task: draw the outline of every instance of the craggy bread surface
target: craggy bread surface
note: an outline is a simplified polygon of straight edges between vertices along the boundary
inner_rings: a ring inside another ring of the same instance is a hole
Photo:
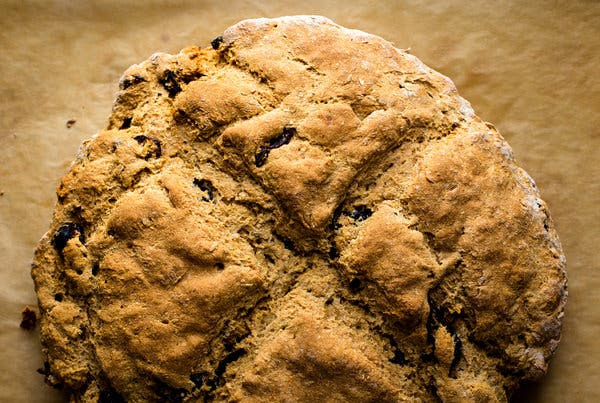
[[[449,80],[378,37],[345,29],[317,16],[245,21],[225,31],[208,50],[190,46],[177,55],[158,54],[125,72],[107,129],[86,142],[58,189],[58,204],[51,228],[38,247],[33,269],[42,315],[42,341],[48,358],[47,379],[86,401],[98,399],[153,400],[324,400],[505,400],[521,381],[540,377],[558,343],[565,293],[564,259],[551,220],[531,178],[514,164],[510,149],[493,127],[477,118]]]

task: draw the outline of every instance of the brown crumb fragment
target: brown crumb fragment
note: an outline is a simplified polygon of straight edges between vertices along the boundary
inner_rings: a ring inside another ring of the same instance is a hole
[[[22,319],[20,325],[20,327],[24,329],[29,331],[34,329],[36,325],[37,321],[37,313],[28,306],[26,306],[21,313],[22,315]]]

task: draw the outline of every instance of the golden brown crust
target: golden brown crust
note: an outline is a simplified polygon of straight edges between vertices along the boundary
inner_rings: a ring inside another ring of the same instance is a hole
[[[158,54],[125,72],[107,129],[84,143],[77,158],[57,189],[58,201],[52,226],[37,248],[32,271],[40,304],[42,340],[49,365],[48,382],[66,387],[76,401],[195,401],[262,401],[269,399],[292,401],[504,401],[521,381],[541,376],[558,342],[566,294],[564,259],[552,222],[532,180],[515,164],[510,149],[496,130],[476,117],[448,79],[424,66],[419,60],[378,37],[343,28],[323,18],[302,16],[244,21],[232,27],[208,49],[190,47],[175,55]]]

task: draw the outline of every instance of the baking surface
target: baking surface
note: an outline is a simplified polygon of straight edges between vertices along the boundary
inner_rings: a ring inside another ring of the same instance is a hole
[[[193,1],[152,1],[139,5],[124,5],[120,1],[88,2],[52,1],[42,2],[0,1],[0,36],[0,238],[0,374],[0,401],[27,402],[63,402],[64,396],[46,386],[36,370],[43,365],[38,339],[39,327],[30,333],[19,328],[20,312],[25,305],[37,305],[29,270],[33,249],[50,222],[58,179],[65,173],[81,141],[105,126],[120,75],[129,65],[143,61],[157,50],[172,53],[189,44],[206,46],[227,27],[242,19],[297,14],[321,14],[344,26],[376,34],[410,51],[431,67],[450,77],[481,118],[493,123],[512,146],[520,164],[531,174],[549,205],[567,257],[570,292],[561,344],[544,380],[524,388],[514,400],[535,402],[600,401],[600,343],[597,338],[600,333],[600,262],[598,251],[600,240],[600,2],[537,2],[449,1],[335,2]]]

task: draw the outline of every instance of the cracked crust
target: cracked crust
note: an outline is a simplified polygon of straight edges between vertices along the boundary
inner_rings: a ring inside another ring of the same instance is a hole
[[[529,175],[516,166],[509,147],[491,125],[481,121],[447,78],[423,65],[419,60],[378,37],[340,27],[320,16],[246,20],[226,30],[209,48],[188,47],[176,55],[157,54],[125,71],[107,128],[85,143],[57,190],[58,201],[52,225],[37,247],[32,270],[39,301],[47,383],[68,389],[74,401],[391,401],[506,401],[521,382],[542,376],[558,343],[566,293],[565,260],[546,207]]]

